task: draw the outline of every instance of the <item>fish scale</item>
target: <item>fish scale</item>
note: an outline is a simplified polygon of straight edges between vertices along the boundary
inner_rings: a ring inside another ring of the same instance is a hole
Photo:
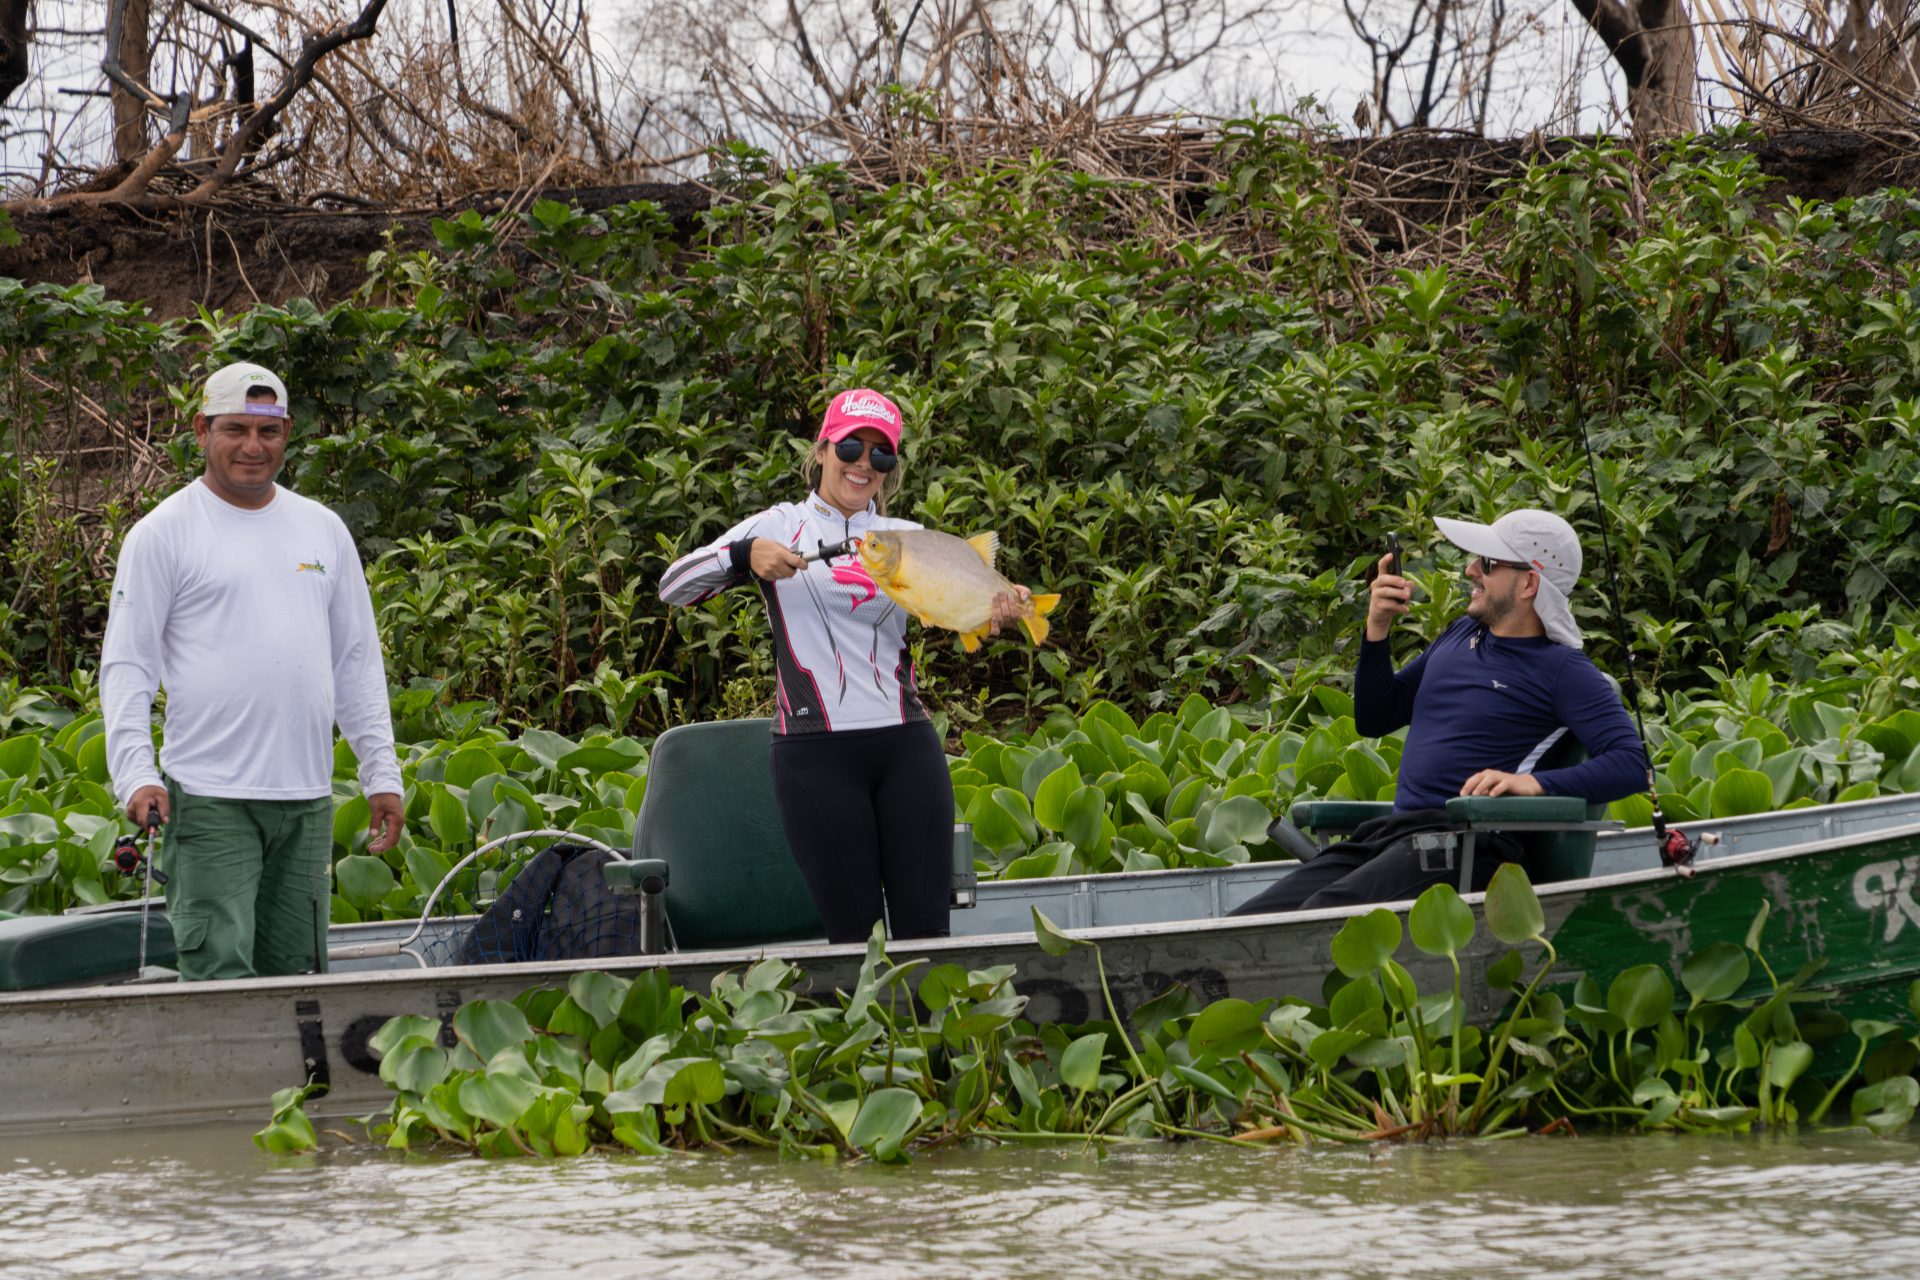
[[[988,532],[967,540],[933,530],[887,530],[866,535],[857,551],[863,566],[884,593],[925,623],[959,632],[966,651],[973,652],[987,633],[995,596],[1017,596],[1017,588],[994,567],[999,545],[998,533]],[[1019,620],[1034,644],[1044,643],[1050,628],[1044,617],[1059,604],[1058,594],[1031,595]]]

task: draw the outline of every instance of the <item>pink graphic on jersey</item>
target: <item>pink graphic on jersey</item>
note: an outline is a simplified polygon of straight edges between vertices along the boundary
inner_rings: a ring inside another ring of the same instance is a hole
[[[864,588],[865,595],[853,600],[850,607],[850,613],[877,595],[877,585],[857,558],[850,556],[831,564],[831,575],[834,581],[858,589]]]

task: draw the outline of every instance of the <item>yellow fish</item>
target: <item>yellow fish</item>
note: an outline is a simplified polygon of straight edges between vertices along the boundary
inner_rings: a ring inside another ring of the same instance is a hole
[[[965,651],[976,652],[987,632],[995,595],[1017,595],[1013,584],[993,568],[1000,541],[997,533],[987,532],[965,540],[933,530],[890,530],[866,534],[858,548],[859,561],[878,587],[920,621],[959,632]],[[1034,644],[1044,644],[1050,629],[1045,617],[1059,604],[1059,594],[1033,594],[1019,622]]]

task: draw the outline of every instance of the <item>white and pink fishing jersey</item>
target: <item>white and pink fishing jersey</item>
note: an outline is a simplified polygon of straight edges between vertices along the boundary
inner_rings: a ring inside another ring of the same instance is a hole
[[[915,671],[905,638],[907,614],[876,586],[853,552],[813,563],[789,578],[772,583],[755,577],[746,567],[746,553],[734,547],[757,538],[775,539],[801,554],[876,531],[919,529],[915,522],[882,516],[869,509],[848,519],[812,493],[805,502],[781,504],[740,522],[712,543],[673,562],[661,579],[660,595],[668,604],[693,605],[729,588],[754,583],[764,599],[772,627],[778,691],[774,733],[785,735],[886,727],[929,719],[917,693]]]

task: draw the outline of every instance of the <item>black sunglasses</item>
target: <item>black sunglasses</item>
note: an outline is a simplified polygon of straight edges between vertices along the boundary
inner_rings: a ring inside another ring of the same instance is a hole
[[[836,456],[845,464],[852,464],[859,461],[864,453],[869,457],[870,464],[875,471],[884,474],[893,470],[898,464],[898,456],[894,449],[881,442],[869,443],[849,435],[836,442],[834,448]]]
[[[1489,574],[1501,568],[1505,568],[1523,572],[1533,572],[1533,566],[1526,564],[1496,560],[1483,556],[1479,556],[1474,559],[1481,567],[1483,574]]]

